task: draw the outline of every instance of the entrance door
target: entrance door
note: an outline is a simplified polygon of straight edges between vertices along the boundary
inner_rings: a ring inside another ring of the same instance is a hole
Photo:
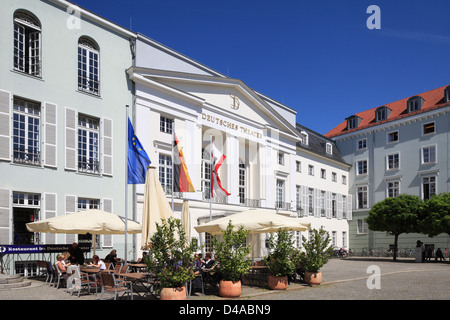
[[[27,208],[13,208],[13,245],[30,245],[39,243],[39,233],[29,232],[26,227],[27,223],[36,221],[39,216],[39,209]]]

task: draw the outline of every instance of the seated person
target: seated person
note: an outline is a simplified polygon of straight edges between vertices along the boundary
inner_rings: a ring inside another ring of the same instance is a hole
[[[98,255],[94,255],[92,259],[93,259],[93,262],[90,263],[90,265],[96,267],[100,269],[100,271],[106,270],[106,266],[104,262],[101,260],[100,259]]]
[[[66,272],[67,271],[66,266],[63,262],[64,262],[64,255],[62,254],[58,254],[57,257],[57,262],[55,263],[56,267],[60,272],[63,276],[65,280],[66,278],[67,280],[68,276]]]
[[[436,251],[435,256],[435,261],[439,260],[438,259],[439,257],[440,261],[444,260],[444,261],[446,260],[440,248],[439,247]]]
[[[109,262],[113,264],[114,267],[116,263],[117,263],[119,259],[117,257],[117,253],[115,249],[114,249],[105,257],[104,261]]]
[[[145,259],[149,256],[148,255],[147,252],[143,251],[145,252],[142,252],[142,258],[139,258],[137,262],[138,263],[146,263]]]
[[[216,261],[212,260],[212,254],[208,252],[208,253],[205,254],[205,261],[203,265],[203,268],[210,269],[214,267],[215,266],[215,262]]]

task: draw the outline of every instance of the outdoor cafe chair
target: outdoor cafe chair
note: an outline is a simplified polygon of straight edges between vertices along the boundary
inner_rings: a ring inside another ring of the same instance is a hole
[[[56,265],[54,262],[53,267],[55,271],[55,281],[54,286],[58,289],[61,282],[65,282],[66,280],[63,274]]]
[[[190,298],[193,285],[193,281],[194,283],[197,279],[201,284],[201,288],[203,296],[204,294],[204,286],[203,275],[200,273],[198,273],[195,279],[190,281],[189,284],[189,286],[185,286],[188,288],[187,293],[187,298]],[[195,292],[195,286],[194,288],[194,294]]]
[[[128,292],[132,301],[133,299],[133,290],[131,281],[117,281],[114,273],[106,272],[100,272],[100,278],[102,283],[101,290],[101,300],[103,300],[104,294],[105,292],[114,294],[114,300],[118,299],[117,298],[118,294],[122,293],[122,296]]]

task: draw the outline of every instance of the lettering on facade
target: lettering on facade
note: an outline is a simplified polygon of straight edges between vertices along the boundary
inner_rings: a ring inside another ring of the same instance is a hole
[[[236,96],[232,94],[230,94],[231,99],[232,97],[233,103],[231,104],[231,108],[235,110],[239,109],[240,103],[239,98]]]
[[[233,130],[241,132],[243,134],[258,138],[262,138],[262,134],[260,132],[246,128],[237,124],[216,116],[209,115],[204,113],[202,113],[202,120],[213,123],[224,128]]]

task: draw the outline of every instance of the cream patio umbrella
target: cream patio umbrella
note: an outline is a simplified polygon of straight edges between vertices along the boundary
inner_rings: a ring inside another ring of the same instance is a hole
[[[228,227],[230,220],[234,228],[238,228],[241,226],[245,229],[250,231],[252,238],[252,261],[253,259],[253,239],[255,233],[271,233],[276,232],[281,228],[282,228],[292,231],[302,231],[311,230],[310,223],[304,223],[298,218],[287,217],[277,214],[272,210],[262,209],[249,209],[251,210],[244,211],[217,219],[198,226],[194,227],[197,232],[207,232],[213,234],[219,234]]]
[[[184,200],[183,203],[181,214],[181,222],[185,231],[185,235],[187,240],[189,241],[191,237],[191,233],[190,214],[189,204],[188,200]]]
[[[156,223],[160,223],[164,219],[166,220],[173,215],[171,207],[159,180],[158,175],[154,166],[149,166],[146,174],[146,178],[144,194],[144,204],[142,218],[142,230],[141,249],[146,250],[150,248],[150,238],[156,230]]]
[[[298,218],[287,217],[277,214],[270,210],[264,209],[249,209],[251,210],[244,211],[217,219],[195,227],[194,227],[198,233],[207,232],[213,234],[220,234],[227,226],[230,220],[235,228],[237,228],[241,226],[252,233],[268,233],[277,232],[281,227],[293,231],[303,231],[310,230],[310,224],[302,222],[302,220]]]
[[[93,235],[93,250],[95,255],[95,235],[100,234],[125,234],[125,218],[119,216],[113,213],[95,209],[86,210],[37,221],[25,224],[29,232],[52,233],[77,234],[85,234],[89,233]],[[142,228],[140,224],[128,219],[126,232],[132,234],[141,233]]]

